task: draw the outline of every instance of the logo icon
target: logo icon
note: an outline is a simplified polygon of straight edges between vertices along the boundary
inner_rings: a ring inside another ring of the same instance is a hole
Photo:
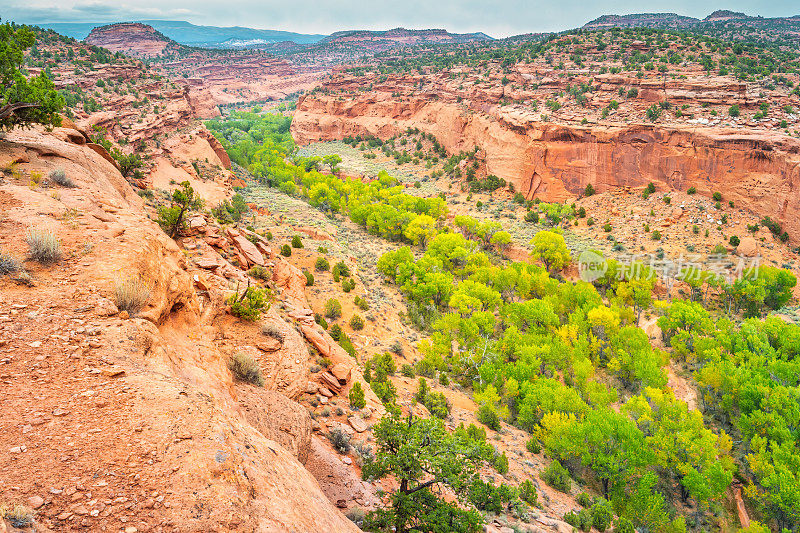
[[[578,265],[580,279],[587,282],[592,282],[598,279],[604,275],[608,268],[608,263],[601,254],[589,250],[585,250],[579,254]]]

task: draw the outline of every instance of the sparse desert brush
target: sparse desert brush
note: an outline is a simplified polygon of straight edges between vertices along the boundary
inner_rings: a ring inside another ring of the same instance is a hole
[[[349,452],[351,446],[350,443],[350,436],[346,432],[339,428],[334,428],[328,433],[327,437],[335,449],[342,454]]]
[[[53,169],[49,174],[49,181],[63,187],[71,188],[75,187],[74,182],[68,177],[63,169]]]
[[[237,380],[252,384],[260,387],[264,387],[264,382],[258,362],[251,356],[244,353],[238,352],[228,359],[228,367]]]
[[[261,333],[265,336],[271,337],[282,343],[285,337],[284,333],[274,324],[269,323],[262,326]]]
[[[14,528],[24,528],[33,524],[34,518],[34,511],[28,507],[21,505],[15,505],[11,506],[3,504],[4,505],[0,505],[0,520],[4,519],[9,521]]]
[[[272,276],[271,270],[263,266],[255,265],[247,271],[251,277],[262,280],[269,280]]]
[[[120,311],[124,310],[133,315],[144,307],[149,302],[153,288],[151,284],[143,279],[139,276],[129,276],[115,281],[114,294],[115,303]]]
[[[0,275],[6,275],[15,273],[21,270],[22,267],[20,262],[14,257],[1,251],[0,252]]]
[[[29,249],[29,254],[31,258],[40,263],[47,264],[58,262],[62,256],[61,243],[53,230],[49,228],[39,227],[30,227],[27,232],[26,238]]]

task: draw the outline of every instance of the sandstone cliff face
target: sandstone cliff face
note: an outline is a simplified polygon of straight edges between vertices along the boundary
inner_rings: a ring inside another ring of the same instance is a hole
[[[708,128],[683,125],[656,126],[643,124],[590,126],[550,124],[534,120],[533,115],[490,106],[482,113],[448,101],[418,96],[399,98],[381,92],[343,98],[316,93],[300,99],[292,126],[293,137],[300,143],[341,138],[348,135],[367,134],[388,138],[412,126],[432,134],[452,153],[480,148],[485,157],[487,172],[505,178],[528,198],[538,197],[551,201],[562,201],[580,194],[589,182],[600,192],[619,186],[642,186],[651,181],[663,187],[684,190],[692,186],[705,195],[718,190],[737,205],[780,220],[794,239],[800,235],[800,201],[793,190],[800,182],[800,141],[782,134],[738,128]]]
[[[226,364],[230,351],[246,349],[239,335],[231,335],[232,328],[258,328],[234,320],[220,308],[228,280],[203,273],[189,262],[184,252],[147,217],[142,201],[111,163],[80,141],[80,133],[54,135],[33,131],[12,133],[0,145],[0,165],[17,170],[0,175],[0,249],[22,260],[26,255],[25,232],[28,227],[52,228],[61,242],[65,258],[50,267],[23,260],[33,285],[0,276],[0,343],[4,355],[0,447],[18,451],[0,461],[0,501],[31,501],[37,509],[38,527],[57,531],[123,529],[182,531],[358,531],[324,495],[315,479],[303,466],[311,446],[311,420],[304,409],[286,397],[305,388],[309,354],[299,334],[276,314],[264,318],[287,334],[282,347],[274,352],[275,364],[265,390],[233,381]],[[153,288],[147,305],[133,318],[117,312],[112,303],[115,281],[139,275]],[[62,168],[76,187],[45,186],[50,169]],[[37,188],[30,178],[44,175]]]

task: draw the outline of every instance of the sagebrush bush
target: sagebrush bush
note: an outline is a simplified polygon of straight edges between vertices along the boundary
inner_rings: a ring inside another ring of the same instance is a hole
[[[12,506],[0,505],[0,520],[8,520],[14,528],[25,528],[33,524],[34,520],[34,511],[29,507],[22,505],[16,505]]]
[[[258,265],[255,265],[247,271],[250,276],[256,279],[264,280],[265,281],[271,279],[272,275],[271,270],[266,267]]]
[[[9,254],[4,253],[0,251],[0,275],[6,275],[16,273],[22,269],[21,263],[14,257]]]
[[[274,324],[270,323],[264,325],[261,330],[262,334],[266,336],[271,337],[283,343],[285,336],[278,326]]]
[[[350,436],[346,432],[339,428],[333,428],[328,434],[327,436],[332,445],[339,453],[344,454],[350,450]]]
[[[32,259],[43,264],[48,264],[58,262],[62,256],[61,243],[53,230],[48,228],[29,228],[27,232],[26,238],[29,250],[29,254]]]
[[[123,279],[117,279],[115,283],[114,292],[114,299],[118,309],[121,311],[126,311],[132,315],[139,311],[149,302],[153,289],[152,284],[144,280],[139,276],[129,276]]]
[[[233,355],[228,361],[228,367],[237,380],[252,384],[263,388],[264,382],[258,362],[252,356],[240,352]]]
[[[49,174],[49,181],[63,187],[71,188],[75,187],[74,182],[68,177],[63,169],[53,169]]]

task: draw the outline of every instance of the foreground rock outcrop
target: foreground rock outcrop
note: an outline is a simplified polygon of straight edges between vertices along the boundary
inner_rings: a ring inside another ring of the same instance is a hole
[[[230,351],[245,349],[230,328],[242,327],[222,309],[218,282],[192,267],[183,251],[147,217],[144,204],[114,166],[84,144],[64,141],[51,134],[33,131],[10,134],[0,145],[0,164],[6,170],[0,177],[0,249],[21,261],[27,272],[0,277],[0,328],[2,400],[0,415],[0,500],[28,504],[36,509],[36,530],[241,531],[358,531],[326,497],[304,465],[311,447],[311,421],[306,411],[286,396],[306,385],[307,351],[298,333],[285,324],[287,339],[275,354],[275,362],[288,359],[299,364],[277,366],[265,389],[234,382],[226,363]],[[63,252],[62,261],[46,266],[27,259],[26,229],[45,228],[57,235]],[[140,312],[118,311],[113,304],[115,286],[130,277],[143,279],[152,292]],[[76,187],[60,187],[46,178],[52,169],[62,169]],[[267,317],[280,328],[281,316]]]

